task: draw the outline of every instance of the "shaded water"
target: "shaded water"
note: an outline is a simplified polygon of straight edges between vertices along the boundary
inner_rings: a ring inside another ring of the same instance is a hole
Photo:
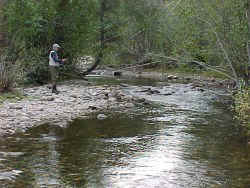
[[[94,118],[87,120],[76,120],[67,129],[46,125],[41,126],[31,129],[24,135],[19,135],[1,140],[0,145],[0,187],[91,187],[138,188],[143,187],[164,187],[168,188],[191,187],[250,187],[250,149],[239,142],[238,135],[231,113],[220,103],[214,103],[216,97],[208,92],[193,91],[190,85],[177,83],[158,87],[156,83],[146,82],[143,87],[134,85],[127,87],[126,92],[143,97],[160,105],[151,109],[149,113],[142,110],[129,114],[114,114],[107,119],[99,121]],[[175,92],[170,96],[158,95],[148,95],[138,91],[147,88],[157,89],[162,92]]]

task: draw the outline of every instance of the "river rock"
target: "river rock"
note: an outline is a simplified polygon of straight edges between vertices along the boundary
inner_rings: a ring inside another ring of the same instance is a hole
[[[133,108],[135,105],[132,103],[125,103],[124,107],[129,108]]]
[[[202,88],[198,88],[198,91],[203,92],[206,90]]]
[[[120,71],[114,71],[113,74],[113,76],[122,76],[122,72]]]
[[[151,89],[150,94],[160,94],[160,91],[158,90],[152,90]]]
[[[123,87],[129,87],[129,85],[127,84],[121,83],[120,86]]]
[[[23,107],[15,104],[10,104],[9,106],[9,110],[10,109],[20,110],[24,108]]]
[[[70,97],[74,98],[78,98],[79,97],[75,94],[71,94]]]
[[[151,88],[148,88],[141,90],[135,92],[150,92],[151,90]]]
[[[171,80],[174,79],[178,79],[178,77],[174,75],[171,75],[167,76],[167,79]]]
[[[145,102],[146,99],[144,98],[139,98],[135,100],[136,102],[141,103]]]
[[[107,100],[109,100],[109,102],[115,102],[116,100],[116,98],[115,97],[111,97]]]
[[[93,110],[97,110],[99,108],[95,106],[89,106],[88,109]]]
[[[174,79],[174,75],[171,75],[167,76],[167,79],[171,80]]]
[[[53,97],[44,97],[40,100],[45,101],[54,101],[56,99]]]
[[[25,130],[21,128],[17,128],[16,131],[16,133],[24,133],[25,131]]]
[[[213,78],[212,77],[211,82],[216,82],[216,80],[217,79]]]
[[[115,97],[118,102],[121,102],[122,101],[122,97],[123,96],[119,95]]]
[[[55,101],[53,102],[59,103],[63,103],[64,101],[64,100],[57,98],[53,100]],[[73,100],[73,99],[72,98],[72,100]]]
[[[98,114],[97,117],[98,120],[103,120],[107,118],[107,117],[109,117],[104,114]]]
[[[170,93],[165,93],[162,95],[166,96],[173,95],[175,93],[173,92],[168,92]]]
[[[150,88],[145,92],[149,95],[156,94],[160,94],[160,91],[158,90],[153,90]]]
[[[144,104],[142,105],[147,105],[145,106],[150,105],[150,102],[146,101],[142,103]]]
[[[17,157],[25,154],[22,152],[0,152],[0,155],[4,157]]]

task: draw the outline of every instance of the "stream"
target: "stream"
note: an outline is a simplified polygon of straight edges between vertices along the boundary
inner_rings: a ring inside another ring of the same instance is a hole
[[[217,96],[209,91],[194,90],[190,84],[176,83],[167,83],[149,80],[136,80],[132,81],[121,80],[114,84],[127,83],[123,90],[134,97],[144,98],[154,104],[149,107],[138,106],[130,113],[113,112],[107,113],[108,119],[100,120],[93,117],[85,120],[77,119],[66,128],[62,128],[58,126],[46,125],[35,127],[22,134],[18,134],[0,139],[0,188],[45,188],[49,187],[78,188],[84,187],[93,188],[158,188],[223,187],[227,188],[236,187],[250,187],[250,148],[240,141],[237,126],[237,122],[233,119],[233,115],[227,107],[221,103]],[[148,91],[158,90],[159,93],[149,95]]]

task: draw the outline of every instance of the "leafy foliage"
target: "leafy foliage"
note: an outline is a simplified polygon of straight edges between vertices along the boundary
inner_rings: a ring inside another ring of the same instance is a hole
[[[13,87],[18,78],[18,73],[20,73],[19,68],[18,70],[18,65],[15,64],[7,60],[6,56],[2,55],[1,57],[0,55],[0,91],[3,92],[9,91],[14,88]]]
[[[250,89],[246,89],[239,91],[235,96],[235,110],[237,114],[236,118],[237,117],[240,121],[242,121],[247,128],[250,129]]]
[[[23,0],[14,0],[8,2],[4,12],[7,19],[7,26],[10,44],[10,49],[11,53],[18,53],[16,55],[22,59],[23,65],[25,70],[28,70],[27,74],[33,81],[44,82],[48,77],[47,72],[48,57],[49,51],[53,43],[58,43],[64,48],[60,55],[62,57],[68,56],[70,64],[74,62],[73,59],[84,54],[94,55],[96,50],[93,44],[97,41],[98,27],[97,2],[88,0],[83,3],[81,0],[71,1],[64,1],[65,3],[58,0],[52,1],[44,0],[46,1]]]
[[[46,64],[45,57],[47,57],[49,49],[54,42],[60,43],[63,47],[63,51],[61,56],[68,56],[71,65],[80,57],[87,55],[94,56],[98,53],[100,46],[100,39],[99,34],[102,27],[105,31],[105,47],[103,58],[104,62],[113,64],[122,63],[141,63],[145,60],[155,60],[153,59],[148,59],[148,54],[160,54],[164,56],[171,56],[178,57],[183,62],[189,62],[194,60],[203,62],[208,65],[223,68],[224,72],[235,77],[241,77],[246,73],[248,57],[246,51],[249,35],[248,18],[246,17],[247,5],[244,1],[232,0],[225,1],[213,0],[166,1],[156,0],[139,0],[135,1],[109,0],[105,0],[105,16],[103,22],[100,21],[101,0],[56,0],[52,1],[46,0],[41,1],[27,0],[13,0],[9,1],[4,12],[7,19],[7,27],[11,44],[11,48],[18,49],[23,49],[22,58],[26,59],[25,65],[40,66],[35,59],[29,60],[29,55],[38,56],[43,59],[42,63]],[[37,54],[33,54],[34,49],[41,51]],[[233,74],[235,69],[237,75]]]
[[[196,0],[190,0],[179,5],[174,13],[177,18],[178,24],[176,24],[176,33],[173,38],[177,43],[175,46],[175,52],[177,55],[186,56],[192,59],[204,62],[211,65],[223,67],[231,75],[232,68],[229,65],[228,59],[232,62],[232,66],[236,71],[237,75],[241,77],[243,72],[246,70],[246,65],[248,60],[246,46],[248,39],[247,17],[245,16],[246,8],[244,1],[231,0],[227,1],[209,0],[200,1]]]

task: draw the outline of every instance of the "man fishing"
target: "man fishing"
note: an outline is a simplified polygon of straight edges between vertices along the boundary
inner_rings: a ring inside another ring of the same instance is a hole
[[[52,49],[54,50],[50,51],[49,58],[49,66],[51,79],[52,89],[52,93],[59,94],[59,91],[57,89],[57,81],[59,74],[58,70],[59,66],[67,60],[68,59],[59,59],[57,52],[58,52],[61,47],[57,44],[53,44]]]

